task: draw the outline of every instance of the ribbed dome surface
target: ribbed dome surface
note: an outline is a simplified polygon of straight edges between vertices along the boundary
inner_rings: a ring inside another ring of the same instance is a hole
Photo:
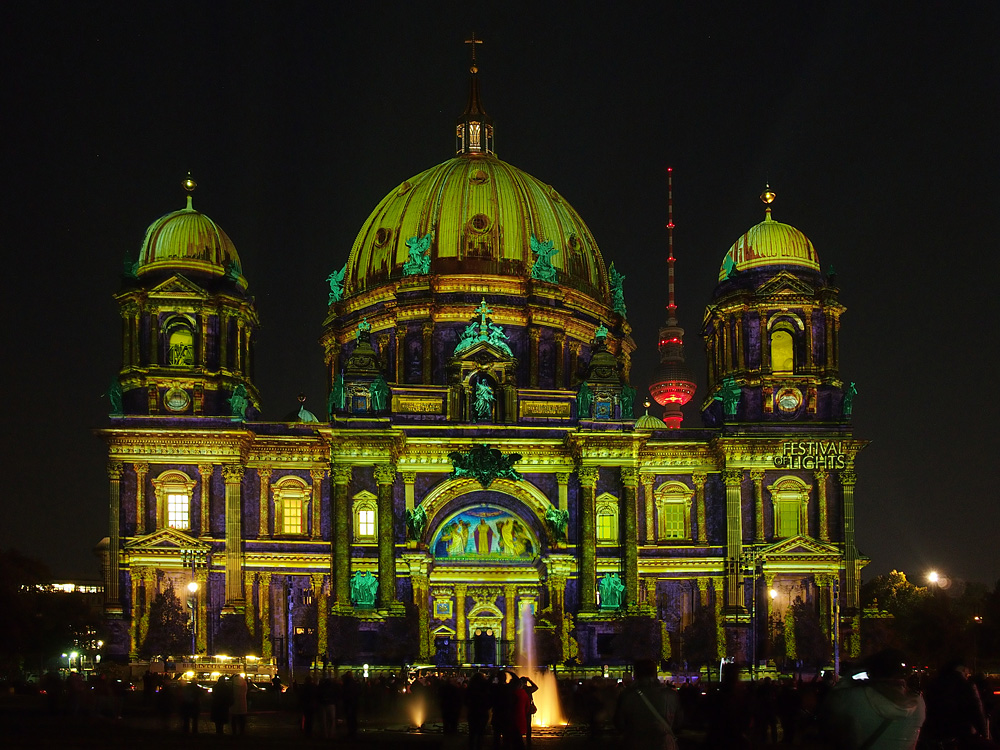
[[[799,230],[789,225],[771,220],[769,208],[765,220],[750,229],[734,243],[725,256],[719,274],[719,281],[725,280],[734,268],[739,271],[775,265],[787,265],[800,266],[819,272],[820,268],[818,256],[810,240]]]
[[[638,431],[643,431],[664,430],[668,428],[664,421],[648,413],[648,411],[635,422],[634,429]]]
[[[225,232],[214,221],[204,214],[193,209],[189,198],[187,208],[170,213],[153,222],[147,230],[139,257],[138,275],[160,270],[193,271],[221,277],[232,269],[235,282],[245,288],[246,282],[241,273],[241,265],[235,246]]]
[[[403,276],[403,266],[409,258],[408,239],[430,236],[430,275],[461,274],[530,275],[536,258],[531,246],[532,235],[540,243],[552,242],[553,253],[549,260],[556,273],[556,283],[575,288],[607,304],[610,300],[607,272],[597,244],[579,214],[550,186],[491,155],[464,155],[446,161],[402,183],[379,203],[360,231],[351,252],[344,281],[346,297]]]

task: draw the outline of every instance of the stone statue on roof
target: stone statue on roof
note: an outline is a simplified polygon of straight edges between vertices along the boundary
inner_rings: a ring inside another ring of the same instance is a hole
[[[623,317],[626,317],[626,308],[623,289],[623,283],[626,277],[616,270],[613,261],[609,270],[609,279],[611,287],[612,297],[612,306],[615,312]]]
[[[339,301],[343,298],[344,284],[344,277],[346,273],[346,262],[344,266],[340,271],[333,272],[327,279],[330,288],[328,304],[332,304]]]
[[[414,236],[406,240],[409,255],[408,259],[403,266],[403,276],[428,274],[430,269],[430,249],[432,234],[428,233],[421,237]]]
[[[559,252],[554,247],[554,242],[551,240],[544,242],[539,241],[534,235],[530,235],[530,249],[536,256],[536,260],[532,267],[531,278],[551,283],[557,283],[557,274],[556,270],[551,263],[551,256]]]

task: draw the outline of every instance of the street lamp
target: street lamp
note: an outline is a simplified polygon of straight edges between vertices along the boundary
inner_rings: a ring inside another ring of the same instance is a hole
[[[191,650],[192,656],[196,655],[197,609],[197,592],[199,587],[197,581],[190,581],[187,586],[190,596],[188,602],[188,606],[191,611]]]

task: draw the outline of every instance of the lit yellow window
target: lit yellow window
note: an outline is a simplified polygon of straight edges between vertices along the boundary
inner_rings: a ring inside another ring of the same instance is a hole
[[[682,539],[686,537],[685,511],[687,507],[682,503],[673,502],[662,505],[662,537],[665,539]]]
[[[375,537],[375,510],[361,510],[358,514],[358,537]]]
[[[691,510],[694,491],[684,482],[674,480],[663,483],[655,490],[654,495],[657,504],[656,525],[657,540],[669,540],[688,539],[692,538],[691,523]]]
[[[189,496],[185,493],[181,493],[167,492],[167,526],[177,529],[188,529],[190,524],[189,519],[190,501]]]
[[[190,366],[194,364],[194,342],[191,330],[184,328],[177,328],[170,333],[168,355],[168,365]]]
[[[286,476],[279,480],[273,488],[275,511],[275,532],[284,535],[303,535],[308,533],[307,516],[309,505],[308,501],[310,489],[301,478],[294,476]]]
[[[284,497],[282,504],[282,532],[285,534],[300,534],[304,533],[302,519],[303,502],[301,497]]]
[[[786,476],[779,479],[767,488],[771,494],[774,519],[774,537],[779,538],[788,538],[807,533],[806,520],[811,486],[796,476]]]
[[[377,509],[377,499],[375,495],[367,491],[362,491],[353,497],[353,536],[355,542],[367,543],[376,541],[378,520]]]
[[[794,369],[793,339],[791,335],[787,330],[775,330],[771,336],[771,352],[772,372],[782,374],[791,374]]]
[[[596,505],[596,533],[598,543],[609,544],[617,543],[619,535],[618,531],[618,513],[617,498],[607,492],[597,498]]]
[[[779,502],[775,504],[776,518],[776,536],[784,538],[798,536],[800,532],[799,521],[800,514],[798,502],[794,501],[792,502]]]

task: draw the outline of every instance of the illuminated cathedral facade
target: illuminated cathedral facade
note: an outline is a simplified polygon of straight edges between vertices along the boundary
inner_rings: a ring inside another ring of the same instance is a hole
[[[852,385],[842,381],[838,362],[841,307],[833,278],[822,273],[813,244],[797,229],[772,219],[769,190],[764,221],[746,231],[725,254],[702,324],[709,371],[699,427],[681,427],[681,407],[695,395],[674,307],[672,246],[669,301],[650,393],[664,408],[664,419],[641,413],[629,363],[634,348],[619,274],[604,258],[584,221],[554,188],[497,158],[473,66],[468,105],[456,124],[455,157],[395,185],[363,224],[342,268],[333,269],[321,341],[329,387],[327,403],[274,422],[264,418],[253,374],[258,317],[237,252],[226,233],[187,199],[187,206],[153,222],[117,296],[122,318],[122,364],[109,392],[113,413],[99,434],[108,447],[109,535],[102,545],[111,651],[135,658],[148,631],[151,601],[170,587],[182,598],[191,583],[196,652],[213,654],[223,621],[237,617],[265,659],[284,665],[322,659],[344,662],[515,663],[522,629],[548,634],[544,662],[591,665],[616,662],[614,635],[627,623],[646,623],[666,661],[682,659],[685,631],[697,621],[715,623],[717,657],[757,658],[771,624],[808,610],[831,645],[838,630],[846,652],[856,647],[860,557],[854,543],[855,458],[865,444],[851,434]]]

